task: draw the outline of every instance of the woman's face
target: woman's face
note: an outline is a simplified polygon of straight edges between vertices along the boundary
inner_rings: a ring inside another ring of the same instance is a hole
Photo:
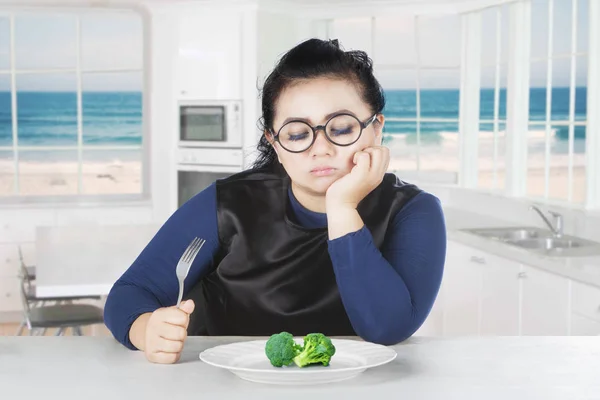
[[[296,187],[312,195],[324,195],[331,184],[350,172],[354,165],[353,158],[355,153],[368,147],[381,145],[382,132],[384,120],[383,115],[378,115],[376,121],[363,130],[357,142],[348,146],[338,146],[328,141],[323,130],[317,131],[316,139],[310,148],[300,153],[292,153],[282,148],[280,143],[273,140],[271,133],[266,133],[268,139],[274,146],[280,161]],[[367,121],[373,114],[368,105],[361,99],[358,87],[352,83],[345,80],[328,78],[317,78],[295,84],[285,89],[278,98],[275,109],[273,128],[275,135],[288,120],[305,120],[310,126],[324,125],[334,114],[343,113],[354,115],[361,122]]]

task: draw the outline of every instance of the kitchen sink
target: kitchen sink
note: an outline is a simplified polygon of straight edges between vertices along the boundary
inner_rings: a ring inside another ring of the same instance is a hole
[[[544,229],[533,227],[508,227],[506,228],[497,228],[475,229],[468,229],[469,232],[476,234],[476,235],[498,240],[509,241],[524,240],[548,237],[552,237],[552,232]]]
[[[581,247],[586,245],[580,240],[574,240],[558,238],[540,238],[538,239],[507,240],[507,242],[514,245],[525,248],[536,249],[543,249],[547,250],[558,249],[564,249]]]
[[[544,254],[558,256],[587,256],[600,255],[600,243],[573,236],[565,235],[557,236],[549,230],[535,227],[505,227],[501,228],[465,229],[463,231],[485,238],[505,243],[509,245]]]

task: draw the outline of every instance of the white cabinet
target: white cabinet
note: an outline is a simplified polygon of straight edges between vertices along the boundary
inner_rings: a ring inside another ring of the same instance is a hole
[[[522,293],[522,335],[543,335],[547,336],[560,335],[568,335],[569,327],[568,321],[570,312],[569,303],[569,280],[563,277],[556,275],[528,266],[523,266]]]
[[[441,335],[445,336],[490,335],[498,336],[535,335],[545,336],[564,335],[600,335],[600,289],[592,286],[572,281],[567,278],[510,260],[457,242],[449,241],[442,285],[436,304],[428,318],[416,335]]]
[[[0,280],[4,277],[15,277],[19,272],[19,247],[15,244],[0,244]],[[25,259],[29,262],[29,257]]]
[[[434,304],[427,318],[418,330],[414,334],[414,336],[442,336],[443,334],[443,281]]]
[[[242,99],[241,81],[242,71],[242,13],[212,12],[207,14],[205,10],[201,13],[195,12],[188,15],[182,14],[178,20],[178,52],[175,63],[176,83],[175,95],[179,98],[208,99]]]
[[[443,304],[443,335],[517,335],[519,331],[519,275],[521,268],[520,264],[482,251],[462,244],[449,241],[448,246],[444,279]]]
[[[20,283],[18,276],[20,264],[18,254],[18,246],[15,244],[2,244],[0,247],[0,313],[7,312],[13,312],[21,310]]]
[[[490,254],[480,256],[484,261],[482,269],[481,312],[480,335],[519,335],[519,276],[521,272],[521,264]]]
[[[600,289],[584,284],[577,282],[572,282],[572,311],[580,315],[600,322]]]
[[[570,334],[575,336],[582,335],[600,335],[600,289],[584,284],[577,282],[573,282],[571,290],[572,297],[571,318],[571,330]]]
[[[476,250],[461,244],[453,242],[448,242],[444,272],[443,309],[443,332],[444,336],[473,335],[479,334],[479,299],[481,287],[481,280],[482,264],[472,261],[472,257],[478,257]]]
[[[579,314],[573,313],[571,316],[571,329],[570,336],[595,336],[600,335],[600,322],[592,319],[581,316]]]
[[[0,313],[7,312],[13,312],[22,310],[21,296],[20,289],[20,279],[16,276],[0,276]]]

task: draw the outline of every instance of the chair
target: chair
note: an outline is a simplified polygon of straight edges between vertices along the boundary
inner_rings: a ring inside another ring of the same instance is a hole
[[[19,246],[20,265],[18,277],[19,276],[24,317],[17,331],[17,337],[22,334],[26,325],[31,334],[36,334],[40,328],[43,335],[47,328],[58,328],[57,335],[63,334],[66,328],[72,328],[74,334],[78,335],[82,334],[80,327],[83,326],[103,323],[103,313],[101,308],[92,305],[70,304],[72,301],[89,299],[100,300],[101,296],[68,296],[46,297],[40,298],[36,296],[35,292],[34,277],[32,280],[32,271],[35,278],[35,270],[30,267],[26,266],[22,254],[21,249]],[[47,302],[54,302],[57,304],[51,305],[43,305]]]
[[[31,306],[27,296],[28,288],[28,280],[25,274],[21,274],[20,279],[20,288],[24,317],[23,325],[28,327],[30,335],[44,335],[48,328],[57,328],[56,336],[63,335],[67,328],[71,328],[74,335],[82,336],[81,327],[91,325],[104,323],[103,316],[103,310],[97,306],[81,304],[63,304]]]

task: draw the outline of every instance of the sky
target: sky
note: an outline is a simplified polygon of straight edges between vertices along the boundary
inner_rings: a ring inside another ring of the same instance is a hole
[[[132,13],[99,13],[83,15],[81,19],[82,45],[82,66],[83,70],[122,69],[138,70],[142,68],[142,21],[140,16]],[[76,21],[74,15],[64,15],[18,14],[15,19],[16,69],[41,69],[76,68]],[[93,91],[139,91],[142,86],[142,72],[122,72],[118,73],[85,73],[82,79],[83,89]],[[74,91],[76,87],[76,78],[74,73],[53,73],[52,75],[44,74],[26,74],[17,76],[17,89],[33,91]],[[9,67],[8,19],[0,17],[0,71]],[[6,89],[9,82],[8,77],[0,75],[0,90]]]
[[[418,28],[420,65],[429,67],[420,71],[420,86],[426,88],[460,88],[460,72],[461,16],[451,16],[419,17],[416,23],[412,16],[404,18],[393,17],[377,19],[374,48],[370,40],[371,24],[370,19],[359,19],[336,21],[333,27],[333,34],[346,49],[359,49],[367,51],[376,63],[387,64],[416,65],[417,59],[415,40],[415,32]],[[501,9],[501,63],[506,65],[509,28],[508,23],[508,5],[486,9],[482,16],[482,63],[489,66],[482,69],[482,87],[493,87],[495,80],[496,36],[497,24],[497,10]],[[553,54],[570,54],[571,44],[571,36],[572,0],[554,0]],[[532,29],[531,54],[532,58],[547,57],[548,10],[548,0],[532,0]],[[407,89],[415,88],[417,70],[413,67],[402,71],[380,68],[377,72],[380,81],[384,87]],[[588,0],[577,0],[577,52],[587,51]],[[553,86],[569,86],[570,78],[570,59],[557,59],[553,64]],[[545,87],[547,62],[532,62],[531,71],[531,87]],[[583,57],[577,60],[576,75],[576,85],[585,85],[587,78],[587,60]],[[507,69],[504,65],[501,69],[501,86],[505,85]],[[453,70],[438,70],[434,67],[457,68]]]
[[[414,89],[416,80],[415,32],[418,28],[420,64],[428,68],[420,70],[420,87],[425,88],[458,88],[460,83],[460,48],[461,26],[460,16],[419,17],[416,22],[413,16],[377,18],[374,49],[371,42],[371,18],[334,21],[333,34],[346,49],[360,49],[366,51],[376,62],[376,74],[384,88]],[[135,14],[109,14],[103,13],[82,16],[83,69],[122,68],[140,69],[142,65],[142,20]],[[76,25],[73,15],[53,15],[19,14],[16,19],[15,31],[17,68],[75,68]],[[88,73],[83,76],[83,90],[129,91],[141,89],[142,77],[140,72],[102,74]],[[482,71],[482,87],[493,87],[495,70],[493,66],[496,52],[496,21],[497,7],[483,11],[482,62],[487,65]],[[17,90],[72,91],[77,83],[73,74],[54,74],[49,75],[19,75],[17,81]],[[554,0],[554,54],[570,53],[571,11],[571,0]],[[545,57],[547,50],[548,0],[532,0],[532,58]],[[587,14],[588,0],[578,0],[577,25],[577,51],[585,51],[587,46]],[[508,6],[501,6],[501,64],[501,86],[505,85],[508,32]],[[570,59],[557,59],[553,64],[553,86],[569,86]],[[8,21],[0,16],[0,70],[8,68]],[[544,87],[546,83],[546,62],[533,62],[531,69],[531,87]],[[576,84],[584,87],[587,77],[587,61],[585,57],[577,57]],[[0,75],[0,91],[9,88],[8,75]],[[378,65],[390,64],[403,65],[403,70],[386,68]]]

